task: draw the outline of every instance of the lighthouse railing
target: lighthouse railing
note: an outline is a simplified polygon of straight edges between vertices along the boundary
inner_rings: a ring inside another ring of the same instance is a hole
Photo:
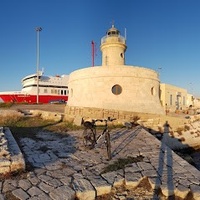
[[[105,43],[107,38],[113,37],[117,37],[118,38],[118,42],[125,44],[126,42],[126,41],[125,37],[119,35],[117,36],[106,36],[108,35],[104,36],[101,40],[101,44]]]

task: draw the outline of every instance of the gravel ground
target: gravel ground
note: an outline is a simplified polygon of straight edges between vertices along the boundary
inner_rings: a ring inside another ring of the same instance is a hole
[[[13,106],[8,109],[15,110],[42,110],[46,111],[55,112],[64,113],[65,105],[66,104],[26,104],[28,105],[24,104],[14,104]]]

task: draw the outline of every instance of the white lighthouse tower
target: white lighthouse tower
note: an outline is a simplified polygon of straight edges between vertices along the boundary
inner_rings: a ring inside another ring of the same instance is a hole
[[[102,52],[102,66],[112,66],[121,65],[125,65],[125,52],[127,47],[126,44],[126,39],[122,36],[120,35],[120,31],[115,28],[113,24],[112,27],[106,32],[106,36],[104,36],[101,40],[101,44],[100,48]]]
[[[118,113],[118,117],[122,113],[126,116],[126,112],[135,113],[143,113],[164,114],[164,111],[161,105],[159,97],[160,87],[160,83],[158,73],[151,69],[135,66],[125,65],[125,52],[127,48],[126,43],[126,38],[121,36],[119,31],[113,26],[107,31],[105,36],[101,39],[101,44],[100,48],[102,52],[102,66],[95,66],[84,68],[74,71],[70,74],[69,83],[68,81],[69,94],[68,105],[66,113],[76,116],[81,115],[89,117],[97,118],[100,116],[113,116],[113,113]]]

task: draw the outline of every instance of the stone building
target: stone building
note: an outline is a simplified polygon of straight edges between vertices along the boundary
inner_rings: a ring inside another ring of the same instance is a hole
[[[66,112],[69,114],[79,114],[83,115],[82,111],[87,110],[98,109],[98,113],[101,112],[118,111],[158,114],[164,114],[164,110],[160,101],[160,82],[158,73],[151,69],[135,66],[131,66],[125,65],[125,52],[127,48],[126,43],[126,38],[120,35],[119,31],[113,26],[106,32],[106,36],[101,39],[101,44],[100,48],[102,52],[102,66],[89,67],[74,71],[70,74],[68,86],[69,88],[69,97]]]
[[[168,111],[173,112],[177,110],[183,110],[187,109],[191,106],[194,106],[194,99],[192,95],[187,93],[187,90],[183,88],[178,87],[173,85],[162,83],[160,85],[161,94],[160,99],[161,97],[161,103],[165,110],[170,110]]]

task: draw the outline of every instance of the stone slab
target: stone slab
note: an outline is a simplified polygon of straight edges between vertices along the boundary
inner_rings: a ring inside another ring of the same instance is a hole
[[[90,182],[86,179],[82,178],[78,179],[76,179],[72,182],[72,186],[76,193],[77,198],[79,198],[79,200],[95,200],[96,196],[96,192],[94,188]]]

